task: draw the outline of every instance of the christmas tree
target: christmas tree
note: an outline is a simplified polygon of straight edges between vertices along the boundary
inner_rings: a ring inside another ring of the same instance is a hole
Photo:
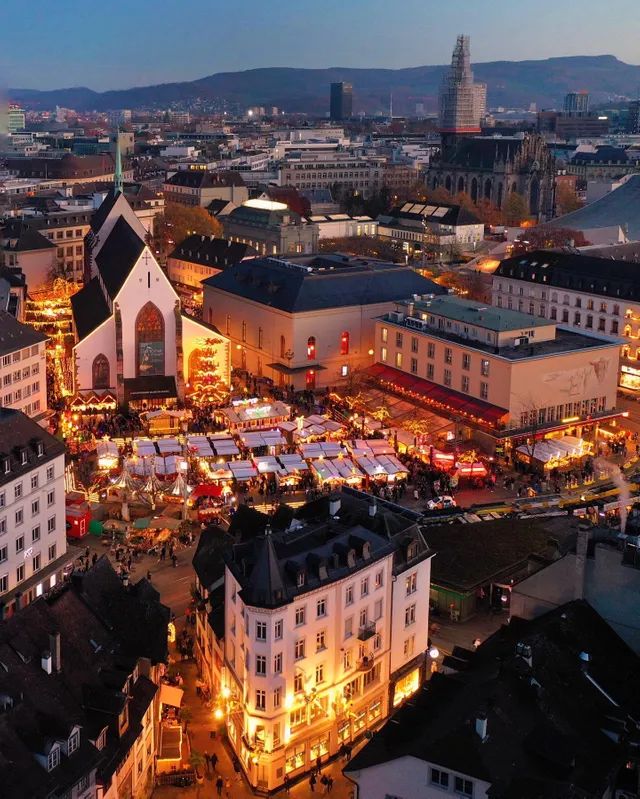
[[[191,373],[189,387],[189,396],[192,403],[197,406],[202,406],[220,403],[224,400],[228,392],[227,386],[221,380],[217,372],[217,352],[221,342],[213,338],[202,339],[200,345],[193,353],[191,357]]]

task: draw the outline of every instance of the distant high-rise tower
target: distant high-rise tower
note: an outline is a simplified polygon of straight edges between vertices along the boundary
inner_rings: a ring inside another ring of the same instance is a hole
[[[640,134],[640,100],[634,100],[629,103],[627,119],[626,132],[630,134]]]
[[[474,83],[470,62],[470,40],[468,36],[459,35],[453,53],[451,66],[444,76],[440,93],[440,128],[442,134],[460,134],[479,133],[481,120],[486,111],[486,84]]]
[[[585,91],[578,92],[570,92],[565,95],[564,104],[564,112],[573,115],[586,115],[589,111],[589,102],[590,100],[589,93]]]
[[[352,115],[353,93],[352,84],[344,82],[331,83],[330,94],[330,119],[333,121],[340,121],[350,119]]]

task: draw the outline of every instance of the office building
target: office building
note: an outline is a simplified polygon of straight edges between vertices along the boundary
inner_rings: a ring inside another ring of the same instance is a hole
[[[415,293],[444,294],[444,289],[404,265],[328,253],[320,255],[269,257],[246,261],[227,268],[219,274],[204,281],[204,319],[230,338],[232,364],[235,369],[247,370],[254,375],[268,377],[281,386],[292,385],[297,389],[311,389],[334,385],[355,371],[371,363],[370,352],[374,345],[374,318],[393,309],[396,302]]]
[[[404,394],[458,423],[458,438],[473,438],[489,450],[523,442],[532,431],[539,435],[572,429],[581,431],[603,420],[615,417],[618,341],[595,331],[580,332],[559,327],[556,320],[532,315],[536,310],[534,302],[523,296],[512,297],[512,307],[492,307],[454,296],[442,296],[399,304],[398,309],[376,320],[375,363],[369,371],[384,386],[395,393]]]
[[[281,787],[286,777],[295,779],[374,729],[423,684],[427,666],[430,570],[432,554],[414,518],[401,516],[362,493],[357,497],[342,494],[325,497],[294,512],[284,505],[272,519],[248,510],[242,516],[258,516],[237,526],[237,543],[224,552],[224,668],[217,703],[225,718],[228,739],[252,787],[268,791]],[[246,534],[250,523],[255,533]]]
[[[629,103],[628,108],[628,114],[627,119],[626,132],[633,135],[640,135],[640,100],[634,100]]]
[[[18,106],[10,104],[8,108],[8,131],[10,134],[25,130],[26,122],[25,111]]]
[[[585,115],[589,113],[589,109],[590,97],[588,92],[584,91],[578,92],[570,92],[565,95],[564,102],[564,113],[572,115]]]
[[[331,121],[341,121],[350,119],[352,115],[353,95],[353,91],[352,84],[345,82],[333,82],[330,87],[330,117]]]

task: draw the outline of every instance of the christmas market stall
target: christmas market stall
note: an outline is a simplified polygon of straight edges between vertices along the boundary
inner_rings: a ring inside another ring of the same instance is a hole
[[[296,488],[300,484],[305,474],[309,472],[309,465],[303,460],[299,454],[294,453],[292,454],[282,454],[278,456],[278,460],[283,467],[284,473],[278,477],[280,485]]]
[[[157,439],[155,443],[161,456],[181,454],[183,451],[183,446],[176,438],[168,437],[162,437]]]
[[[252,461],[246,460],[241,461],[232,461],[227,464],[234,478],[238,482],[248,482],[257,477],[258,472]]]
[[[326,485],[338,485],[344,482],[344,480],[335,464],[335,461],[327,459],[316,459],[311,462],[311,469],[318,485],[322,487]]]
[[[289,419],[291,410],[290,406],[280,401],[266,402],[253,397],[249,399],[236,400],[229,406],[215,410],[214,414],[216,421],[231,431],[238,431],[271,429],[277,427],[280,423]]]
[[[332,465],[333,465],[338,473],[343,479],[345,483],[351,486],[360,485],[364,479],[364,475],[360,468],[349,458],[343,457],[339,457],[331,460]]]
[[[215,433],[208,436],[208,438],[214,450],[217,457],[227,460],[234,458],[240,454],[237,444],[229,433]]]
[[[195,486],[188,500],[189,507],[193,508],[197,513],[198,521],[207,523],[218,516],[222,507],[224,506],[224,489],[221,485],[212,483],[205,483]]]
[[[119,466],[120,458],[117,445],[112,440],[104,440],[96,442],[98,470],[106,471],[111,471],[115,469]]]
[[[241,431],[239,434],[239,441],[244,449],[253,451],[260,450],[272,455],[278,454],[280,448],[286,444],[284,437],[279,429],[273,430],[251,431]]]
[[[300,445],[300,450],[303,458],[307,460],[313,460],[323,458],[335,458],[346,453],[340,442],[313,442],[315,443],[303,444]]]
[[[150,436],[172,434],[180,433],[183,428],[187,425],[192,416],[191,411],[187,410],[178,410],[161,409],[150,411],[140,414],[141,421],[145,425]]]
[[[364,470],[368,477],[377,481],[386,482],[391,482],[401,479],[406,479],[408,475],[406,467],[393,455],[376,455],[372,456],[364,456],[356,459],[357,464]]]
[[[550,472],[554,470],[566,470],[582,464],[583,460],[592,454],[593,447],[591,443],[573,436],[564,436],[557,439],[551,438],[521,445],[516,450],[516,457],[519,462],[540,473]]]

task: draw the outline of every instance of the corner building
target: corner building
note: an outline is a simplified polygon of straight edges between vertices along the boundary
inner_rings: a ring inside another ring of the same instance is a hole
[[[324,761],[381,724],[391,711],[421,686],[425,678],[431,553],[416,522],[350,496],[311,503],[317,512],[309,521],[294,520],[284,532],[271,530],[233,548],[226,557],[224,667],[221,695],[224,699],[228,737],[252,787],[268,792],[309,771],[320,757]]]

